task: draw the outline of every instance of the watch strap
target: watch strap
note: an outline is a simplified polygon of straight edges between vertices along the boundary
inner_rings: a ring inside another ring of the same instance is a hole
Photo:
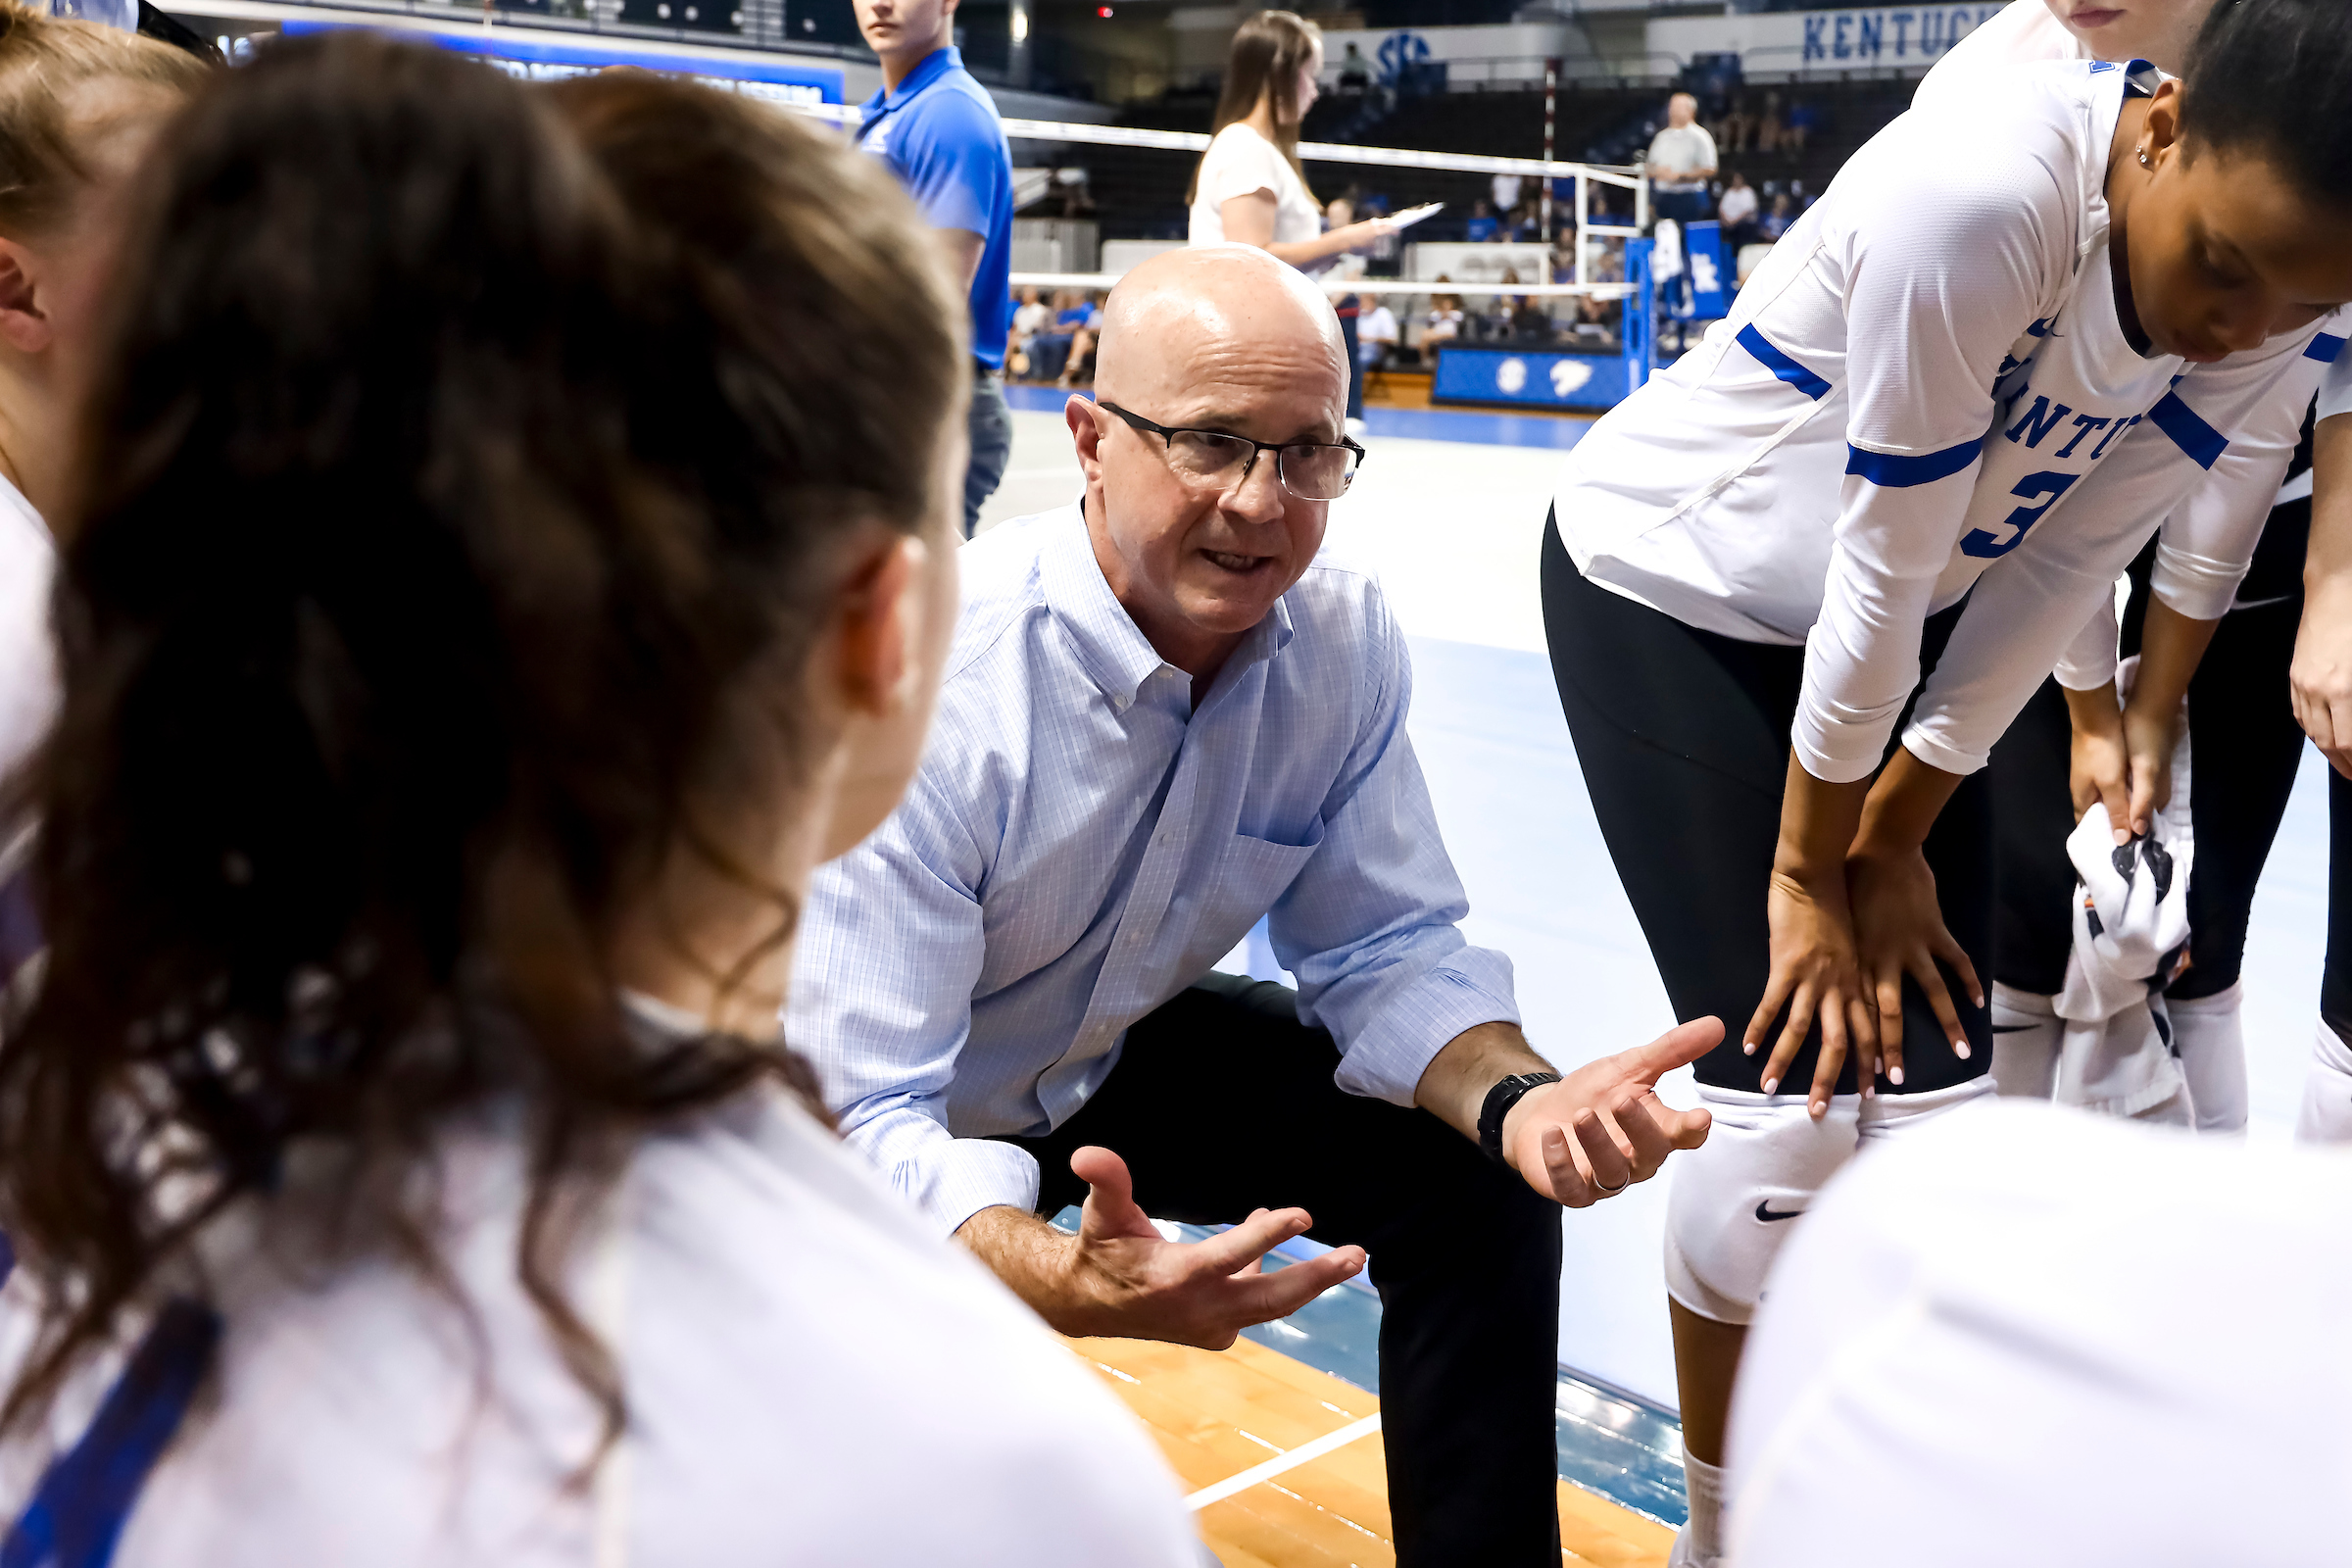
[[[1480,1147],[1491,1160],[1508,1167],[1501,1140],[1504,1121],[1511,1108],[1528,1093],[1537,1088],[1562,1081],[1558,1072],[1505,1076],[1490,1089],[1483,1103],[1478,1126]]]

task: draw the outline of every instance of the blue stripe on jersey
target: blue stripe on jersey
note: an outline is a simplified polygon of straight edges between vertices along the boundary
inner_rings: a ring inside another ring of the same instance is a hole
[[[2333,364],[2346,346],[2347,338],[2323,332],[2316,335],[2305,351],[2305,357],[2326,364]]]
[[[2209,469],[2228,447],[2227,439],[2180,400],[2176,392],[2167,392],[2146,416],[2202,468]]]
[[[1817,402],[1832,390],[1831,383],[1770,343],[1752,323],[1741,329],[1736,340],[1751,355],[1777,376]]]
[[[1851,446],[1846,473],[1859,476],[1882,488],[1906,488],[1932,483],[1967,469],[1978,458],[1984,447],[1981,440],[1972,440],[1939,452],[1919,456],[1882,454]]]

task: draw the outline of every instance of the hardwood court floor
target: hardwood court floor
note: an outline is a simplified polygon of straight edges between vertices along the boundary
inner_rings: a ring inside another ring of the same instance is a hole
[[[1394,1568],[1382,1448],[1377,1430],[1302,1462],[1280,1468],[1283,1456],[1378,1414],[1378,1396],[1246,1339],[1222,1353],[1143,1341],[1095,1339],[1067,1342],[1150,1428],[1188,1493],[1199,1493],[1264,1464],[1279,1471],[1198,1511],[1203,1541],[1229,1568]],[[1562,1482],[1559,1488],[1564,1564],[1613,1568],[1662,1568],[1672,1544],[1671,1530]]]

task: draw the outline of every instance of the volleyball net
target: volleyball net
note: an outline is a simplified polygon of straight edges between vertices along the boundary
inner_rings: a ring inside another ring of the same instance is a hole
[[[1386,297],[1453,296],[1472,300],[1497,297],[1624,299],[1646,294],[1648,286],[1635,256],[1629,254],[1623,277],[1595,278],[1595,241],[1640,242],[1650,224],[1650,184],[1641,169],[1565,161],[1449,153],[1323,142],[1300,142],[1296,149],[1302,163],[1415,172],[1422,174],[1511,175],[1540,182],[1542,192],[1556,192],[1559,181],[1572,181],[1572,277],[1560,283],[1550,280],[1550,238],[1543,240],[1544,274],[1526,279],[1497,275],[1474,265],[1461,276],[1427,277],[1311,274],[1332,292]],[[1211,144],[1208,134],[1077,122],[1006,118],[1002,122],[1008,140],[1048,146],[1084,145],[1200,154]],[[1123,274],[1123,270],[1091,271],[1013,271],[1010,287],[1107,291]],[[1594,193],[1602,188],[1630,191],[1635,209],[1631,226],[1594,210]],[[796,111],[854,127],[860,110],[849,105],[795,105]],[[1396,237],[1408,254],[1413,244],[1408,228]],[[1476,253],[1449,246],[1454,255],[1475,263]]]

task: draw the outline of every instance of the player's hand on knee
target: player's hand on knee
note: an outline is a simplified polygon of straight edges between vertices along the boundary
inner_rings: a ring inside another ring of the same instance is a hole
[[[1887,1080],[1898,1087],[1903,1083],[1903,980],[1907,976],[1919,985],[1955,1054],[1965,1059],[1972,1052],[1937,959],[1952,968],[1976,1005],[1983,1006],[1982,987],[1973,965],[1942,918],[1934,873],[1921,850],[1913,849],[1898,853],[1855,855],[1847,862],[1849,897],[1861,965],[1873,995],[1881,1056]],[[1836,1077],[1817,1075],[1813,1096],[1815,1115],[1825,1113]],[[1860,1076],[1864,1095],[1874,1092],[1869,1076]]]
[[[1855,944],[1842,867],[1836,875],[1805,879],[1776,866],[1768,895],[1771,969],[1766,991],[1743,1036],[1743,1052],[1752,1055],[1763,1046],[1784,1006],[1788,1015],[1767,1059],[1760,1079],[1764,1094],[1774,1094],[1817,1020],[1822,1030],[1816,1081],[1834,1084],[1850,1047],[1860,1053],[1865,1068],[1876,1073],[1877,1028]],[[1827,1114],[1827,1094],[1815,1096],[1814,1115]]]
[[[1712,1119],[1705,1109],[1679,1110],[1665,1104],[1654,1092],[1659,1077],[1711,1052],[1724,1038],[1721,1020],[1709,1017],[1679,1026],[1649,1045],[1595,1060],[1521,1098],[1504,1121],[1503,1146],[1511,1164],[1536,1191],[1569,1207],[1585,1207],[1656,1174],[1672,1152],[1697,1148],[1705,1140]]]
[[[1312,1221],[1303,1209],[1256,1210],[1245,1222],[1200,1243],[1169,1243],[1134,1200],[1126,1162],[1109,1150],[1090,1146],[1074,1152],[1070,1168],[1090,1187],[1069,1269],[1070,1311],[1048,1320],[1068,1333],[1168,1341],[1213,1349],[1229,1348],[1246,1327],[1286,1317],[1331,1287],[1360,1272],[1365,1263],[1364,1250],[1350,1245],[1271,1272],[1261,1267],[1265,1252],[1306,1232]]]

